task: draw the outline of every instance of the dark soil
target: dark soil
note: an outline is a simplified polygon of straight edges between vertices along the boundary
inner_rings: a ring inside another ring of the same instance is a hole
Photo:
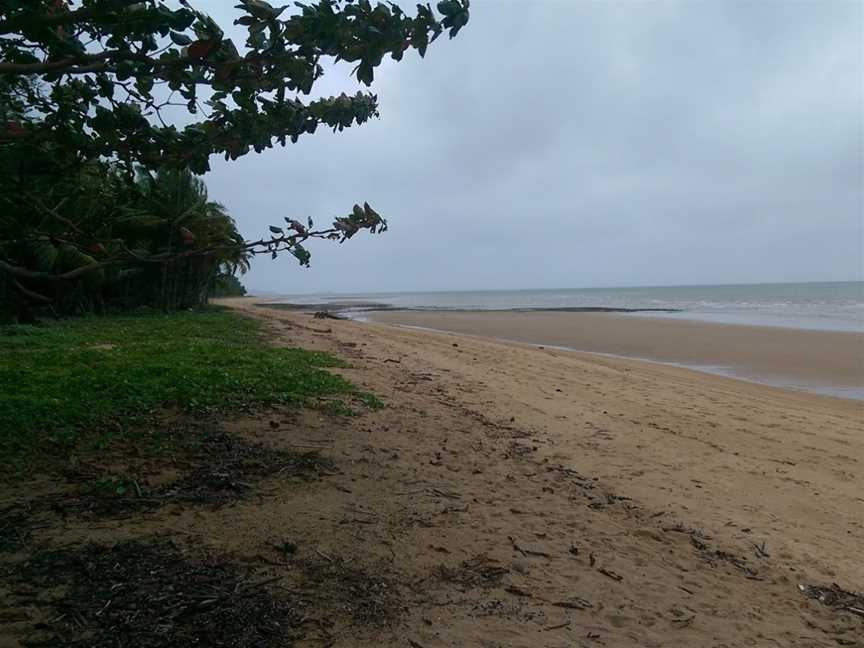
[[[252,494],[256,483],[273,476],[304,479],[317,479],[323,474],[335,470],[332,462],[316,453],[293,453],[255,444],[219,431],[215,432],[196,433],[194,444],[175,451],[172,459],[167,461],[163,458],[156,460],[157,470],[153,466],[154,460],[147,458],[130,464],[121,472],[97,466],[80,466],[66,474],[67,481],[78,482],[73,490],[32,500],[27,505],[28,512],[50,511],[62,517],[88,515],[99,517],[115,517],[155,510],[169,504],[196,504],[216,508]],[[163,479],[166,467],[176,474],[173,479]],[[3,548],[4,532],[0,529],[0,552]]]
[[[264,496],[257,487],[263,479],[308,480],[336,472],[333,462],[315,452],[297,453],[257,443],[227,433],[211,421],[174,420],[162,433],[178,439],[160,453],[145,445],[102,452],[98,461],[84,456],[57,475],[48,492],[22,497],[0,509],[0,625],[26,647],[64,646],[93,648],[203,646],[241,648],[290,646],[303,637],[327,641],[345,631],[344,624],[374,629],[392,627],[405,609],[397,586],[389,579],[365,572],[350,560],[317,554],[297,556],[305,550],[289,542],[282,562],[238,560],[237,556],[215,555],[203,544],[189,545],[147,535],[115,544],[64,544],[53,532],[72,521],[74,526],[170,513],[183,508],[214,509],[245,499]],[[37,529],[50,529],[44,539]]]
[[[26,646],[114,647],[163,648],[178,646],[209,646],[228,647],[289,646],[303,634],[301,615],[287,599],[273,594],[267,578],[242,572],[229,559],[198,555],[189,557],[170,541],[129,541],[109,547],[91,544],[76,548],[39,552],[11,570],[5,579],[14,593],[10,601],[15,609],[37,610],[44,621],[37,623],[22,643]]]
[[[17,551],[27,545],[31,538],[31,531],[34,523],[32,508],[25,504],[17,504],[0,509],[0,553]]]
[[[339,558],[323,557],[321,560],[299,560],[292,563],[302,571],[302,587],[308,591],[314,591],[316,599],[328,609],[342,613],[356,624],[379,627],[390,626],[400,617],[403,610],[401,596],[395,583],[383,576],[370,574],[346,560]]]
[[[465,560],[458,567],[450,567],[443,565],[438,565],[433,572],[442,581],[458,585],[461,589],[486,588],[497,587],[505,575],[509,573],[508,569],[499,565],[494,561],[482,556],[478,556],[469,560]]]
[[[0,625],[9,625],[25,646],[152,647],[197,646],[268,647],[289,646],[309,628],[301,628],[302,611],[285,598],[272,594],[274,585],[261,586],[262,575],[226,556],[213,558],[198,548],[194,555],[180,550],[174,543],[164,540],[129,541],[111,546],[93,544],[58,547],[41,543],[35,529],[59,527],[67,520],[124,518],[152,514],[169,505],[217,508],[255,494],[255,485],[265,478],[314,479],[334,470],[332,462],[316,453],[294,453],[261,445],[228,434],[206,422],[173,421],[174,434],[185,437],[166,453],[122,449],[103,454],[98,464],[85,459],[64,470],[51,493],[22,499],[0,509]],[[122,456],[122,470],[110,457]]]

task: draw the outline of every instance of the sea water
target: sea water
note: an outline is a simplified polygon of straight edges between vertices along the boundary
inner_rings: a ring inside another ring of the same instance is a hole
[[[390,308],[418,310],[498,310],[603,308],[636,310],[651,309],[647,312],[632,312],[630,316],[692,319],[718,323],[788,327],[806,329],[864,332],[864,282],[827,282],[823,283],[803,283],[601,288],[576,288],[525,290],[504,290],[306,295],[284,296],[274,300],[295,303],[323,303],[335,301],[358,304],[357,312],[369,307],[359,305],[372,301]],[[670,312],[658,312],[654,309],[663,309]]]

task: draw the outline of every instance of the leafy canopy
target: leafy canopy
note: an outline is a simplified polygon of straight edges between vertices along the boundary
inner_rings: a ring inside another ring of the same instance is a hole
[[[365,202],[323,228],[291,218],[270,227],[269,236],[253,241],[226,241],[199,235],[196,243],[154,250],[145,258],[132,248],[133,240],[113,235],[117,206],[140,191],[133,179],[142,171],[166,178],[165,171],[206,173],[213,153],[231,160],[313,133],[322,125],[338,131],[378,115],[377,97],[370,93],[309,99],[327,64],[344,60],[354,64],[353,75],[368,87],[374,80],[374,70],[387,57],[399,61],[410,48],[425,56],[428,45],[446,31],[453,38],[469,21],[469,0],[441,0],[435,13],[430,5],[418,4],[412,16],[393,3],[372,3],[368,0],[321,0],[295,3],[296,12],[258,0],[238,0],[235,24],[247,29],[245,43],[235,44],[212,18],[183,0],[0,0],[0,168],[3,172],[0,200],[9,214],[0,224],[0,296],[7,285],[30,300],[49,301],[42,293],[47,282],[58,292],[95,272],[202,257],[245,258],[249,255],[291,253],[305,266],[310,262],[305,240],[319,238],[343,242],[362,230],[385,231],[386,221]],[[34,240],[45,251],[65,245],[78,261],[71,264],[30,263],[28,250]],[[84,199],[89,209],[78,208]]]
[[[37,78],[42,82],[23,87],[26,105],[40,115],[39,121],[6,123],[4,139],[49,139],[86,158],[105,156],[149,168],[176,164],[204,174],[209,168],[209,155],[216,153],[231,159],[312,133],[322,124],[339,131],[377,115],[377,97],[370,93],[304,100],[324,73],[322,62],[345,60],[356,64],[354,75],[367,86],[372,83],[375,69],[387,55],[398,62],[411,47],[423,56],[429,44],[446,30],[452,38],[469,21],[468,0],[445,0],[437,4],[440,19],[428,5],[417,5],[416,15],[410,17],[399,6],[359,0],[321,0],[307,4],[296,2],[299,12],[289,16],[287,6],[275,7],[262,0],[239,0],[236,24],[248,28],[248,38],[239,48],[213,19],[184,0],[173,7],[161,0],[81,0],[79,7],[60,0],[0,0],[0,75]],[[196,120],[181,129],[164,119],[165,108],[181,106]]]

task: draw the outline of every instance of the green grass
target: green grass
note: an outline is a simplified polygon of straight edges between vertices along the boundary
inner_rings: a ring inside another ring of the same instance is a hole
[[[345,365],[329,354],[304,350],[271,347],[262,339],[260,323],[227,311],[209,310],[205,312],[77,319],[37,326],[0,326],[0,463],[14,463],[38,456],[64,454],[86,442],[103,443],[106,428],[112,436],[122,435],[159,406],[173,406],[185,411],[234,408],[251,403],[309,404],[324,396],[345,395],[373,409],[381,405],[379,400],[358,390],[343,378],[325,369]]]

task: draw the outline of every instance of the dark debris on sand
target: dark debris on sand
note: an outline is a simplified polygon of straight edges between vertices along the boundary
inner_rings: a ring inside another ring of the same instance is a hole
[[[170,541],[131,541],[110,546],[94,545],[36,553],[12,571],[13,586],[18,585],[15,605],[41,611],[45,620],[35,626],[22,643],[30,647],[59,646],[105,648],[165,648],[179,646],[207,646],[241,648],[290,646],[303,635],[301,614],[285,599],[272,594],[268,588],[269,579],[242,574],[234,564],[219,558],[186,556]]]
[[[834,582],[829,586],[799,585],[799,589],[807,597],[818,601],[824,605],[837,611],[842,611],[851,613],[864,619],[864,593],[846,591]]]
[[[34,525],[32,508],[27,504],[14,504],[0,509],[0,553],[17,551],[25,547],[31,540],[31,531]]]
[[[327,642],[350,627],[393,628],[405,609],[398,586],[388,578],[365,570],[349,558],[330,557],[320,553],[279,563],[238,561],[236,556],[215,556],[202,546],[178,545],[168,539],[148,537],[105,544],[66,545],[30,531],[37,528],[90,525],[96,517],[116,521],[164,511],[164,507],[216,508],[260,494],[256,486],[266,478],[310,480],[337,472],[334,463],[316,452],[297,453],[256,443],[224,432],[206,422],[174,424],[175,435],[188,434],[189,441],[173,445],[170,454],[133,451],[102,455],[101,461],[70,464],[54,492],[19,501],[0,510],[0,625],[8,636],[29,647],[64,646],[102,648],[200,646],[247,648],[293,646],[300,638]]]
[[[315,452],[295,453],[254,444],[222,432],[207,433],[192,447],[184,449],[174,457],[174,464],[179,470],[179,478],[151,489],[145,481],[123,476],[109,481],[109,488],[93,487],[101,483],[92,479],[79,492],[53,496],[33,501],[32,506],[45,506],[62,515],[92,514],[98,516],[114,516],[156,509],[171,503],[205,505],[219,507],[253,493],[255,482],[278,475],[291,478],[316,479],[335,470],[332,461]],[[99,475],[98,470],[90,469],[90,476]]]
[[[322,560],[295,560],[292,564],[301,570],[304,590],[314,592],[314,597],[318,604],[328,609],[345,614],[354,624],[378,627],[393,626],[404,610],[401,595],[396,584],[385,576],[371,574],[345,559],[322,555]]]
[[[437,565],[432,572],[442,581],[455,584],[462,589],[485,588],[497,587],[504,576],[509,573],[508,569],[499,565],[495,561],[482,556],[478,556],[464,561],[458,566],[452,568],[445,565]]]
[[[335,471],[332,462],[315,452],[295,453],[270,448],[246,442],[222,432],[206,436],[200,448],[192,458],[190,468],[182,479],[161,489],[154,494],[157,499],[162,499],[201,504],[222,504],[243,494],[252,488],[250,481],[277,475],[315,479],[326,473]]]

